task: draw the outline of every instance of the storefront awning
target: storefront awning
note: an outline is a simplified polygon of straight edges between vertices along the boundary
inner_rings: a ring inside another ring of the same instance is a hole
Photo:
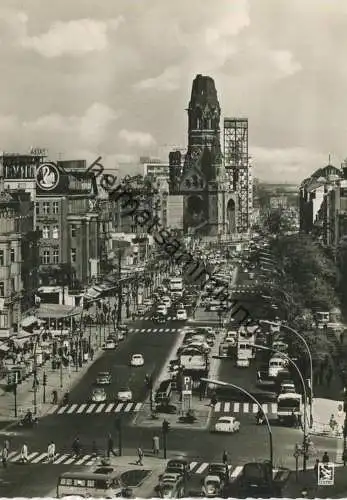
[[[10,348],[9,347],[7,344],[0,344],[0,351],[3,352],[8,352]]]
[[[98,291],[94,288],[90,288],[84,293],[83,297],[88,300],[94,300],[100,297],[100,292]]]
[[[21,324],[21,325],[23,328],[27,328],[32,326],[36,324],[40,324],[41,322],[41,320],[35,316],[32,315],[22,319]]]
[[[37,317],[44,319],[60,319],[80,315],[82,311],[81,307],[64,305],[56,304],[41,304],[39,309],[37,311]]]

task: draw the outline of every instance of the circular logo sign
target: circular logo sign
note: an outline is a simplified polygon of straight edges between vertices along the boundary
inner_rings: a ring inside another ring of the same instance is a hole
[[[39,166],[36,171],[36,182],[38,186],[43,190],[47,190],[48,191],[52,190],[56,188],[59,182],[60,176],[57,166],[53,163],[47,162],[49,163],[44,163]]]
[[[342,412],[343,410],[343,405],[340,403],[338,406],[338,412]]]

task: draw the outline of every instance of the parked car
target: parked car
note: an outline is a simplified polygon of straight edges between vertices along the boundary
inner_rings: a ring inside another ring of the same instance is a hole
[[[117,400],[120,402],[127,402],[132,401],[133,395],[132,396],[132,391],[128,388],[124,388],[117,392]]]
[[[210,463],[208,467],[208,474],[214,475],[218,475],[225,483],[229,481],[230,468],[232,467],[222,463]]]
[[[181,458],[175,458],[177,459],[172,459],[167,462],[165,473],[178,473],[182,475],[183,476],[189,476],[190,472],[189,462],[185,459]]]
[[[98,403],[105,402],[107,398],[107,396],[105,390],[102,388],[94,388],[92,393],[92,397],[91,398],[94,403]]]
[[[130,361],[131,366],[136,367],[145,365],[144,364],[144,358],[142,354],[133,354]]]
[[[113,339],[107,339],[103,346],[104,351],[105,350],[112,350],[116,349],[117,345],[117,342]]]
[[[208,498],[210,498],[221,497],[224,486],[224,484],[221,479],[219,475],[213,475],[209,474],[204,478],[203,482],[202,491],[203,497]]]
[[[111,382],[111,374],[108,372],[99,372],[97,376],[96,383],[98,385],[109,385]]]
[[[219,432],[232,433],[238,432],[240,429],[240,422],[236,420],[236,418],[232,416],[224,416],[219,418],[215,424],[214,429],[215,432]]]

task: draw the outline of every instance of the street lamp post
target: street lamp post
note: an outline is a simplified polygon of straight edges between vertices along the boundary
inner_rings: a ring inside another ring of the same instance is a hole
[[[306,471],[307,461],[307,450],[308,440],[307,417],[307,395],[305,382],[301,372],[299,368],[293,359],[292,359],[287,355],[282,352],[276,350],[265,346],[255,344],[251,347],[261,350],[271,351],[287,360],[291,364],[293,365],[296,370],[298,374],[303,387],[304,397],[304,413],[303,434],[304,432],[303,441],[303,471]]]
[[[243,388],[237,385],[227,382],[211,379],[205,378],[201,378],[201,381],[224,387],[230,387],[234,388],[247,395],[257,406],[261,412],[265,421],[267,427],[269,438],[269,447],[270,459],[271,469],[273,472],[273,440],[271,427],[267,416],[260,402],[251,394]]]
[[[313,363],[312,354],[307,342],[303,336],[298,332],[292,328],[287,325],[285,325],[281,324],[281,328],[287,329],[290,332],[295,335],[302,341],[305,346],[309,358],[310,368],[310,396],[309,400],[310,412],[310,427],[312,427],[313,423],[313,411],[312,407],[313,393]],[[276,326],[276,323],[266,320],[261,320],[258,322],[265,324],[273,325]]]

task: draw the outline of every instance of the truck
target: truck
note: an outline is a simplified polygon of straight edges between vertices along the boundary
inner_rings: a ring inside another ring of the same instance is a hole
[[[297,415],[301,414],[302,398],[301,394],[295,393],[283,393],[278,396],[277,401],[277,418],[280,423],[286,423],[291,425],[295,424],[295,419],[293,419],[293,415]]]

